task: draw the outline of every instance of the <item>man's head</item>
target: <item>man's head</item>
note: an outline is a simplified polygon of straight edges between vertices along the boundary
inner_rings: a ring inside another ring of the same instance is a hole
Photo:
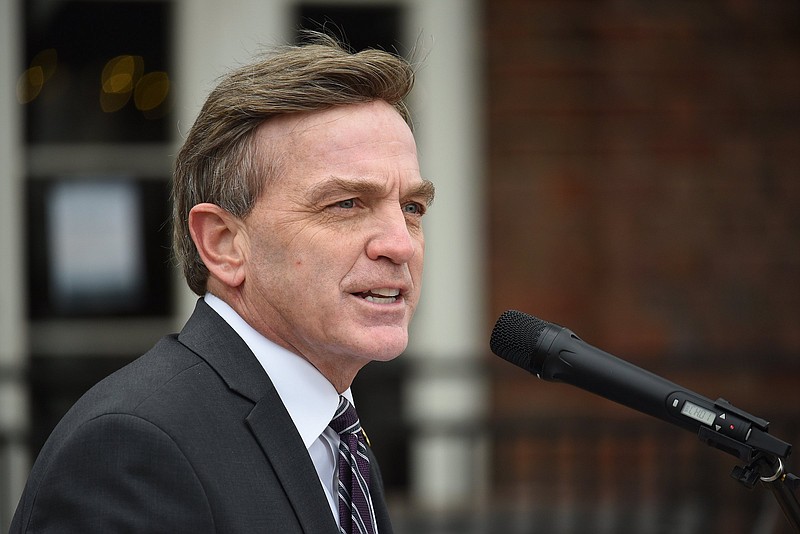
[[[240,218],[247,215],[266,185],[280,170],[280,153],[257,154],[253,141],[256,129],[265,121],[282,115],[326,109],[335,106],[379,100],[392,104],[410,126],[411,120],[404,101],[413,87],[414,73],[410,64],[401,58],[379,50],[367,50],[351,55],[332,38],[321,34],[314,34],[307,45],[281,48],[254,63],[245,66],[224,77],[207,99],[176,158],[173,186],[173,231],[174,253],[190,288],[198,295],[205,294],[208,271],[199,256],[188,229],[188,214],[194,205],[205,202],[214,203]]]
[[[424,248],[421,218],[433,198],[433,186],[420,175],[415,144],[402,100],[412,84],[412,71],[402,59],[377,51],[351,55],[328,44],[285,50],[277,63],[282,66],[274,76],[294,79],[291,90],[267,91],[263,85],[277,85],[264,65],[240,70],[221,86],[240,95],[225,106],[218,104],[220,89],[215,90],[189,137],[193,145],[215,148],[201,151],[184,146],[176,170],[176,215],[187,236],[175,229],[178,242],[189,239],[196,264],[184,266],[191,288],[199,293],[209,290],[227,301],[247,322],[266,337],[308,359],[341,391],[348,386],[358,369],[371,360],[387,360],[399,355],[407,344],[407,328],[419,300]],[[282,105],[287,111],[265,113],[256,109],[275,109]],[[254,91],[270,104],[259,104]]]

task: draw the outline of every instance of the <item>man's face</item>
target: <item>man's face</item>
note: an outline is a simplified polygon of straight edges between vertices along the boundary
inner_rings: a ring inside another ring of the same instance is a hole
[[[402,353],[408,342],[408,326],[420,297],[424,242],[421,220],[433,195],[433,186],[420,175],[414,139],[407,125],[390,105],[381,101],[286,116],[265,123],[257,133],[256,142],[261,153],[278,154],[281,173],[269,183],[244,222],[248,254],[245,280],[241,288],[245,319],[265,336],[308,359],[336,385],[336,375],[351,376],[369,360],[389,360]]]

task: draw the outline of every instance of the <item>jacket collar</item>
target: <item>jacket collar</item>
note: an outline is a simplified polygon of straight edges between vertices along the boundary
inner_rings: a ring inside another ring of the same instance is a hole
[[[273,389],[271,382],[253,354],[244,342],[235,332],[203,299],[199,299],[193,313],[179,335],[178,340],[206,361],[220,376],[230,389],[255,402],[262,398],[268,390]]]

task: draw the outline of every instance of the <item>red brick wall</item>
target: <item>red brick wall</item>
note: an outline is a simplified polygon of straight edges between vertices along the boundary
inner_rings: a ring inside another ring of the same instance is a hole
[[[484,5],[489,156],[491,317],[512,307],[570,327],[587,341],[713,397],[724,396],[742,408],[773,420],[773,431],[794,429],[800,421],[800,12],[797,0],[665,1],[487,0]],[[500,362],[494,363],[496,420],[530,422],[554,413],[581,419],[597,410],[610,417],[633,418],[637,425],[652,424],[567,386],[538,383]],[[511,474],[496,481],[498,485],[525,483]],[[734,484],[721,473],[720,485]]]

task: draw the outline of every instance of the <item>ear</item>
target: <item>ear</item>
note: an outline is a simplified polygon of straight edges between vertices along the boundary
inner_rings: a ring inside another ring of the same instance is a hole
[[[202,260],[212,276],[229,287],[237,287],[245,280],[245,271],[246,249],[244,248],[246,235],[239,219],[217,205],[209,203],[202,203],[194,206],[189,213],[189,231]]]

